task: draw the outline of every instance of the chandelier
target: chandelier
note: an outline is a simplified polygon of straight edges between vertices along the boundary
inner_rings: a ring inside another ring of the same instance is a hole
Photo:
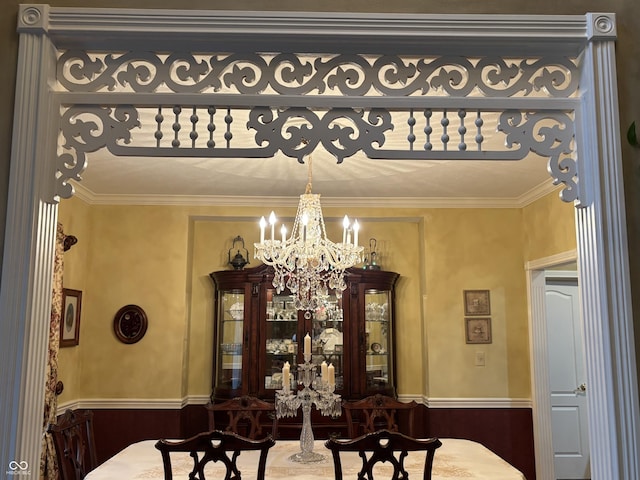
[[[270,214],[268,223],[264,216],[260,220],[260,243],[255,243],[254,257],[274,268],[273,284],[278,294],[287,289],[294,295],[294,305],[296,309],[306,311],[306,316],[310,317],[310,312],[322,307],[330,289],[340,293],[347,287],[344,278],[344,270],[362,261],[363,247],[358,245],[358,237],[359,225],[357,220],[351,223],[346,215],[343,220],[342,243],[334,243],[327,238],[320,201],[320,195],[311,193],[312,184],[311,177],[312,165],[310,156],[308,162],[308,181],[304,194],[300,195],[300,199],[291,234],[288,238],[285,224],[280,228],[280,239],[276,239],[275,233],[276,217],[274,211]],[[270,226],[270,238],[265,238],[267,226]]]

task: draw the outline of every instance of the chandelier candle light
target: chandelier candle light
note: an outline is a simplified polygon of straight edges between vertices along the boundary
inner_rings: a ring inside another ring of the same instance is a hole
[[[319,308],[331,289],[341,293],[345,289],[344,270],[362,261],[363,247],[358,245],[359,224],[357,220],[352,223],[346,215],[343,220],[342,243],[335,243],[327,239],[320,201],[320,194],[311,194],[311,156],[308,161],[309,173],[305,193],[301,194],[291,236],[287,237],[287,230],[284,223],[280,229],[280,239],[276,239],[275,229],[277,220],[274,211],[270,214],[268,222],[263,216],[260,221],[260,243],[255,243],[255,258],[274,268],[273,285],[279,294],[287,288],[294,296],[294,305],[297,310],[305,310],[305,318],[311,318],[311,312]],[[270,237],[266,237],[266,227],[270,225]]]
[[[302,407],[303,417],[303,424],[300,437],[300,445],[301,451],[288,458],[292,461],[303,463],[311,463],[323,460],[326,456],[313,452],[314,444],[314,437],[311,425],[310,413],[313,404],[323,415],[337,417],[341,412],[341,396],[335,393],[335,369],[333,365],[323,362],[321,366],[321,377],[316,376],[317,365],[312,363],[311,346],[311,339],[308,332],[304,339],[304,363],[298,366],[298,385],[302,385],[302,389],[293,392],[290,387],[291,381],[290,365],[287,361],[282,369],[283,383],[283,388],[275,393],[276,414],[278,418],[295,416],[298,408]]]

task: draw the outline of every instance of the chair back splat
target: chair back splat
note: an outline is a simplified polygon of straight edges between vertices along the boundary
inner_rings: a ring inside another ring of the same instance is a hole
[[[348,437],[354,438],[360,435],[373,432],[384,429],[392,431],[399,431],[398,420],[398,412],[403,411],[407,412],[408,424],[408,431],[406,432],[410,437],[414,437],[414,413],[417,406],[417,402],[413,401],[405,403],[399,401],[392,397],[380,394],[376,394],[363,399],[344,403],[343,406],[345,413],[348,426]]]
[[[204,432],[185,440],[177,441],[162,439],[157,442],[155,446],[161,452],[165,476],[165,480],[173,480],[173,473],[170,454],[178,452],[188,452],[193,459],[193,468],[188,477],[191,480],[206,480],[204,469],[208,462],[220,462],[226,466],[225,480],[241,480],[241,473],[237,467],[236,461],[241,452],[247,450],[259,450],[260,454],[256,480],[264,480],[267,455],[269,450],[275,443],[272,437],[268,436],[260,440],[252,440],[230,432],[213,430],[215,431]]]
[[[93,428],[93,412],[82,410],[67,410],[58,420],[56,424],[50,424],[47,431],[52,435],[61,480],[82,480],[92,470],[97,466],[97,460]]]
[[[209,430],[221,430],[216,425],[215,417],[217,412],[223,412],[227,414],[228,418],[228,423],[225,430],[244,436],[251,439],[258,439],[270,434],[274,439],[277,438],[277,418],[274,403],[265,401],[253,396],[246,395],[217,403],[211,402],[204,406],[208,410],[209,424]],[[271,432],[267,432],[263,433],[262,423],[263,413],[266,418],[271,418]]]
[[[335,480],[343,480],[340,452],[358,452],[362,460],[362,469],[357,475],[358,480],[374,480],[373,469],[378,462],[389,462],[393,467],[392,480],[405,480],[409,478],[404,466],[404,460],[409,451],[425,451],[425,459],[423,480],[431,480],[432,467],[436,449],[441,446],[441,442],[436,438],[424,439],[415,439],[400,433],[388,430],[381,430],[369,433],[352,440],[343,440],[332,438],[325,443],[326,447],[331,450],[334,462]]]

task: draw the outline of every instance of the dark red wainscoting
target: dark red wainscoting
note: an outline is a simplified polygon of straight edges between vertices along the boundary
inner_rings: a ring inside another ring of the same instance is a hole
[[[517,408],[501,409],[427,408],[420,405],[415,415],[415,435],[425,437],[429,436],[470,439],[481,443],[523,472],[528,480],[535,480],[535,468],[533,438],[532,413],[530,409]],[[156,409],[94,409],[94,426],[96,445],[99,463],[103,462],[130,444],[142,440],[164,438],[185,438],[208,429],[207,413],[203,405],[190,405],[178,410]],[[318,439],[322,434],[322,429],[318,429]],[[289,437],[284,428],[283,437]],[[401,417],[400,421],[401,429],[404,422]]]
[[[535,480],[535,467],[532,414],[531,409],[525,408],[496,409],[490,408],[473,409],[455,408],[433,408],[428,410],[428,429],[430,436],[469,439],[482,444],[500,456],[505,460],[520,470],[525,476],[527,480]]]
[[[130,444],[143,440],[165,438],[182,438],[181,410],[165,409],[95,409],[94,414],[94,434],[96,446],[98,463],[102,463]]]

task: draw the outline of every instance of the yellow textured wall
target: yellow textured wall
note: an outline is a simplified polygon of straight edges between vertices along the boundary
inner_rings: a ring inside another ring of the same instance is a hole
[[[527,398],[529,394],[528,336],[516,335],[526,323],[526,293],[522,251],[522,216],[520,209],[445,209],[431,211],[425,223],[426,247],[426,319],[430,370],[429,383],[429,396],[434,398],[449,397],[470,397]],[[463,290],[490,290],[492,344],[466,344],[464,326]],[[485,353],[485,366],[475,366],[476,351]]]
[[[181,398],[181,377],[184,366],[185,292],[187,258],[186,243],[188,235],[188,223],[181,209],[149,206],[137,207],[92,206],[87,236],[78,235],[79,243],[87,246],[89,253],[84,264],[85,271],[80,342],[78,348],[81,387],[80,398]],[[113,319],[116,312],[127,304],[137,304],[147,312],[149,325],[146,335],[139,343],[128,345],[119,342],[113,332]],[[75,218],[74,203],[63,201],[60,208],[62,218]],[[68,358],[62,357],[60,363],[60,373],[64,382]],[[69,259],[65,258],[65,269]]]
[[[80,377],[82,370],[83,363],[80,355],[85,345],[85,338],[90,335],[90,324],[83,320],[87,317],[84,304],[91,299],[86,294],[86,280],[90,274],[86,267],[91,250],[91,234],[90,221],[91,207],[76,197],[66,201],[67,208],[60,208],[58,221],[62,224],[65,235],[72,235],[78,238],[78,243],[64,253],[64,266],[63,287],[83,291],[83,302],[81,310],[81,317],[79,338],[81,349],[79,346],[59,348],[59,370],[58,379],[64,383],[64,389],[59,398],[60,402],[83,398],[84,394]]]
[[[119,206],[87,205],[78,198],[61,202],[60,217],[66,232],[78,236],[79,242],[65,257],[65,286],[83,290],[80,345],[60,351],[60,377],[68,387],[59,400],[64,403],[78,399],[128,399],[175,400],[189,396],[204,397],[210,395],[213,327],[213,287],[208,273],[227,268],[227,252],[235,235],[241,235],[252,256],[254,242],[258,240],[257,218],[266,213],[263,207],[222,208],[218,207]],[[397,289],[396,328],[398,392],[407,395],[425,395],[431,398],[526,398],[530,397],[527,305],[524,263],[533,254],[548,255],[574,249],[572,209],[552,194],[523,209],[345,209],[334,207],[324,209],[329,237],[334,237],[340,232],[339,219],[346,213],[360,219],[362,244],[376,237],[382,268],[401,273]],[[486,345],[465,344],[463,294],[464,289],[490,289],[493,343]],[[129,303],[140,305],[149,317],[147,336],[134,345],[121,344],[113,334],[112,319],[118,309]],[[475,353],[485,352],[486,366],[474,366]],[[277,212],[281,215],[294,216],[294,207]]]
[[[523,240],[525,260],[529,261],[547,257],[561,252],[565,252],[576,248],[575,210],[573,204],[559,201],[557,192],[547,195],[533,204],[523,208],[524,228]],[[574,221],[567,221],[573,217]]]

